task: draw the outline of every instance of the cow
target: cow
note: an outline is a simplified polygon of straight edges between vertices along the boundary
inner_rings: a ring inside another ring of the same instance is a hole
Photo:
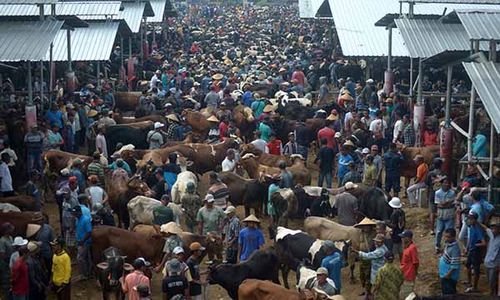
[[[380,188],[374,187],[369,187],[361,184],[357,184],[357,188],[350,189],[347,191],[358,199],[358,213],[362,219],[362,217],[367,217],[372,219],[381,220],[389,220],[392,213],[392,209],[388,203],[390,199],[386,192]]]
[[[115,108],[121,111],[135,111],[136,109],[139,105],[139,100],[141,96],[141,92],[116,92],[114,93],[115,103]]]
[[[238,289],[238,300],[273,300],[277,299],[298,300],[306,300],[305,296],[295,291],[289,290],[283,287],[278,284],[267,281],[255,279],[245,279],[241,284]]]
[[[248,141],[252,139],[252,136],[256,126],[255,120],[251,108],[241,105],[237,105],[233,110],[233,120],[236,126],[240,131],[243,138]]]
[[[327,256],[322,246],[323,240],[319,239],[299,230],[293,230],[279,226],[277,229],[275,240],[276,249],[280,260],[280,267],[285,287],[289,289],[288,278],[288,274],[290,270],[297,270],[301,262],[305,261],[315,269],[320,267],[322,260]],[[339,242],[335,242],[336,247],[341,251],[345,261],[347,261],[347,256],[350,243],[345,240]]]
[[[21,210],[17,207],[16,206],[9,203],[0,203],[0,212],[21,212]]]
[[[288,226],[288,219],[297,215],[298,207],[298,202],[293,190],[290,188],[286,188],[284,189],[280,189],[276,192],[272,194],[270,200],[273,206],[276,213],[274,223],[277,226]]]
[[[96,272],[102,291],[102,299],[107,300],[109,299],[109,293],[114,293],[116,300],[124,299],[123,291],[119,279],[134,270],[133,266],[125,262],[126,256],[122,256],[117,248],[113,247],[108,247],[103,253],[102,258],[105,260],[96,264]]]
[[[4,197],[0,197],[0,203],[8,203],[13,205],[24,211],[36,211],[36,200],[34,197],[26,195],[18,195],[16,196]]]
[[[93,161],[92,157],[62,151],[58,150],[47,150],[42,155],[45,162],[45,166],[46,170],[50,171],[50,173],[54,173],[58,175],[62,169],[71,167],[75,159],[78,158],[82,161],[82,171],[86,172],[85,171],[88,165]]]
[[[42,225],[44,221],[44,217],[41,212],[16,212],[10,211],[12,212],[0,212],[0,224],[7,222],[11,223],[14,227],[14,231],[12,235],[15,236],[21,236],[25,237],[26,233],[27,225],[30,224],[37,224]]]
[[[348,226],[342,225],[328,219],[319,217],[309,217],[304,220],[304,229],[307,233],[316,238],[324,240],[349,240],[351,244],[353,249],[360,249],[361,241],[361,230],[352,226]],[[355,279],[354,278],[354,255],[349,255],[350,260],[349,262],[351,271],[350,276],[351,280]]]
[[[108,201],[111,207],[118,217],[118,222],[119,226],[124,226],[125,228],[129,228],[129,216],[127,204],[128,204],[129,200],[136,196],[141,195],[147,194],[150,190],[147,184],[142,180],[140,176],[134,175],[126,182],[120,180],[117,182],[111,182],[111,184],[108,184]]]
[[[137,224],[141,224],[152,225],[154,220],[153,212],[153,208],[164,205],[161,202],[155,199],[140,195],[133,198],[128,202],[127,206],[129,214],[130,222],[130,228],[134,228]],[[169,203],[168,206],[172,209],[175,221],[179,224],[182,213],[182,208],[178,205],[173,203]]]
[[[154,265],[161,261],[163,254],[164,238],[159,234],[154,234],[149,236],[112,226],[101,225],[93,228],[91,237],[92,239],[92,247],[93,261],[100,261],[99,255],[106,249],[110,247],[114,247],[120,250],[121,253],[127,257],[126,262],[133,262],[136,258],[143,257]]]
[[[209,121],[207,121],[207,117],[200,112],[186,109],[181,114],[186,120],[187,124],[188,124],[192,127],[194,135],[200,139],[200,140],[204,140],[207,137],[209,129],[210,129],[211,125]]]
[[[121,124],[106,126],[105,131],[108,153],[113,153],[118,143],[127,144],[134,144],[136,149],[147,149],[149,145],[146,138],[148,133],[153,127],[153,121],[142,121],[144,122],[139,122],[127,124]]]
[[[440,149],[439,145],[437,145],[426,147],[407,147],[400,143],[397,144],[397,145],[403,157],[400,168],[402,177],[405,177],[405,186],[408,187],[411,179],[416,176],[416,171],[417,167],[415,164],[414,159],[416,155],[422,155],[424,158],[424,162],[429,165],[432,165],[434,158],[439,157],[440,153]]]
[[[211,261],[214,257],[221,259],[223,251],[223,238],[213,233],[209,233],[206,235],[200,235],[188,232],[184,232],[178,236],[182,237],[181,238],[185,253],[189,255],[191,254],[191,250],[189,249],[189,245],[194,242],[199,242],[202,246],[206,248],[203,254],[202,258],[207,254]],[[149,225],[139,224],[134,227],[133,231],[141,234],[147,236],[153,236],[156,234],[160,234],[160,227],[156,225]]]
[[[258,158],[258,162],[263,165],[273,167],[278,167],[280,161],[285,161],[289,167],[291,165],[291,161],[290,160],[287,156],[281,155],[275,155],[267,153],[263,153],[262,151],[258,149],[252,144],[244,144],[240,146],[240,156],[244,156],[248,153],[252,153],[253,154]]]
[[[197,189],[198,184],[198,180],[197,176],[192,172],[190,171],[183,171],[177,175],[177,179],[175,183],[173,185],[171,189],[171,201],[176,204],[181,204],[181,200],[183,196],[187,194],[186,188],[187,190],[187,185],[189,182],[193,183],[195,187],[195,192]]]
[[[227,185],[230,192],[229,200],[233,206],[243,205],[245,208],[245,216],[250,216],[250,209],[253,208],[256,216],[259,217],[263,206],[267,202],[268,192],[268,184],[261,182],[256,179],[247,179],[238,175],[233,172],[221,172],[219,175],[220,180]]]
[[[128,118],[123,116],[120,112],[116,112],[112,114],[112,118],[114,119],[117,124],[127,124],[141,122],[146,121],[159,122],[163,124],[166,124],[166,119],[163,115],[154,114],[138,118],[132,117]]]
[[[254,154],[248,153],[240,159],[240,161],[243,167],[247,172],[251,178],[256,179],[263,180],[264,175],[276,175],[280,173],[280,168],[265,166],[259,163],[257,158]],[[293,157],[294,161],[291,167],[288,167],[287,170],[291,172],[293,179],[294,183],[304,185],[311,185],[311,175],[309,171],[302,160],[297,157]]]
[[[297,289],[301,292],[311,290],[312,284],[315,282],[313,281],[316,277],[316,271],[301,264],[296,271]],[[322,291],[315,288],[312,288],[312,294],[315,299],[341,300],[346,300],[342,295],[337,295],[329,296]],[[326,279],[332,283],[332,281],[328,278]]]
[[[226,290],[232,299],[238,299],[238,288],[245,279],[251,279],[270,280],[279,285],[278,272],[279,274],[279,260],[276,251],[272,248],[256,250],[246,261],[235,264],[225,264],[213,265],[209,267],[209,272],[208,279],[211,284],[219,284]]]

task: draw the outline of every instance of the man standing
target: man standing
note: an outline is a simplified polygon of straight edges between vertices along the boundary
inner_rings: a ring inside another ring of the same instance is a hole
[[[203,300],[202,293],[202,284],[200,274],[199,266],[202,257],[202,253],[205,249],[201,244],[197,242],[193,242],[189,247],[191,251],[191,255],[186,262],[189,268],[192,277],[192,281],[190,283],[190,291],[191,300]]]
[[[399,297],[401,286],[403,283],[403,275],[400,269],[394,263],[394,254],[389,251],[385,253],[385,263],[383,267],[379,270],[376,276],[373,292],[374,296],[374,300],[396,300],[400,299]]]
[[[435,245],[436,253],[439,253],[441,245],[441,240],[443,232],[447,229],[454,227],[455,207],[454,203],[455,201],[455,192],[451,188],[451,181],[447,178],[443,178],[441,181],[441,187],[435,194],[434,198],[434,202],[437,207],[437,222],[435,231],[436,233],[436,238]]]
[[[278,165],[280,170],[280,178],[279,187],[282,188],[293,188],[294,184],[293,183],[293,178],[291,172],[287,170],[287,166],[285,161],[279,161]]]
[[[356,168],[356,164],[354,161],[350,161],[348,164],[349,171],[346,173],[342,180],[341,185],[345,185],[348,182],[356,183],[360,183],[362,182],[362,178]]]
[[[12,299],[17,300],[27,300],[29,295],[29,273],[28,266],[26,261],[28,254],[28,250],[25,244],[24,246],[20,247],[18,251],[19,252],[19,256],[15,261],[11,269],[11,287]]]
[[[405,213],[402,208],[401,200],[397,197],[393,197],[389,203],[389,205],[393,210],[393,211],[390,217],[389,227],[393,230],[391,236],[393,248],[393,253],[398,255],[398,258],[401,260],[403,248],[402,250],[402,240],[399,235],[404,231],[406,223]]]
[[[205,206],[199,209],[197,214],[197,218],[199,234],[206,235],[210,232],[214,232],[221,233],[221,227],[222,221],[225,216],[224,212],[221,208],[213,206],[215,201],[213,194],[207,194],[204,200]]]
[[[235,172],[237,163],[235,159],[235,150],[233,149],[228,149],[226,153],[226,157],[221,164],[223,173],[224,172]]]
[[[27,150],[27,154],[28,174],[31,174],[34,168],[40,172],[42,171],[42,164],[41,157],[43,141],[44,137],[43,133],[38,130],[38,125],[34,124],[29,132],[25,135],[24,140],[25,145]]]
[[[422,155],[419,154],[415,156],[414,161],[417,167],[416,178],[415,183],[409,187],[407,189],[407,193],[411,208],[416,206],[416,194],[418,190],[418,189],[426,187],[425,186],[425,181],[428,171],[428,167],[426,163],[425,164],[424,159]]]
[[[226,262],[232,264],[237,263],[238,253],[238,240],[240,229],[240,221],[236,214],[236,208],[233,206],[228,206],[224,212],[227,216],[228,221],[225,227],[224,243],[226,250]]]
[[[124,280],[122,276],[120,279],[121,285],[123,292],[127,295],[129,300],[139,300],[140,298],[137,290],[137,286],[141,285],[145,285],[151,290],[150,284],[150,280],[144,273],[145,267],[147,267],[151,264],[143,258],[141,257],[136,259],[135,259],[133,263],[134,271],[126,276]]]
[[[367,155],[365,159],[366,167],[366,168],[363,174],[363,184],[370,187],[376,187],[377,182],[378,178],[378,174],[376,166],[373,163],[373,156],[369,155]]]
[[[386,169],[385,186],[385,192],[390,193],[393,189],[393,196],[398,197],[400,190],[400,166],[403,160],[402,155],[398,152],[395,144],[390,144],[388,152],[384,154],[384,164]]]
[[[207,192],[207,196],[209,194],[213,196],[214,202],[214,206],[222,210],[226,208],[228,199],[230,194],[227,185],[220,180],[217,173],[211,171],[210,176],[210,187]]]
[[[405,230],[399,235],[402,239],[404,248],[400,263],[404,278],[404,282],[401,288],[401,296],[404,300],[408,295],[414,291],[415,281],[418,273],[419,261],[417,249],[415,245],[412,240],[413,236],[413,232],[409,230]]]
[[[1,180],[0,188],[0,192],[3,197],[14,196],[14,192],[12,183],[12,179],[11,175],[10,170],[8,167],[8,163],[10,159],[10,157],[8,153],[2,153],[1,155],[0,170],[0,182]]]
[[[466,250],[467,258],[466,264],[468,284],[470,286],[464,291],[467,293],[473,293],[478,292],[478,285],[480,273],[481,259],[481,247],[486,247],[486,242],[484,236],[483,230],[479,224],[478,219],[478,215],[476,212],[470,211],[467,220],[469,227],[469,231]],[[474,280],[472,283],[472,270],[474,270]]]
[[[105,139],[104,132],[105,130],[103,126],[98,126],[98,133],[96,137],[96,151],[97,151],[101,154],[107,159],[108,158],[108,154],[106,138]]]
[[[91,216],[82,213],[82,206],[75,206],[72,211],[76,219],[75,229],[76,229],[77,254],[77,259],[79,266],[80,275],[82,280],[85,280],[89,278],[91,274],[91,264],[92,266],[91,257],[91,235],[92,231]]]
[[[341,292],[341,270],[344,266],[343,256],[341,255],[333,242],[329,240],[324,241],[322,246],[324,247],[326,256],[323,259],[320,265],[328,270],[328,276],[335,284],[336,289],[338,294],[342,293]]]
[[[384,264],[384,258],[385,254],[388,250],[384,243],[385,239],[384,235],[378,233],[373,240],[375,244],[376,249],[370,252],[366,252],[353,250],[358,253],[360,258],[371,262],[370,283],[366,288],[368,298],[371,294],[371,288],[375,283],[376,276],[378,271]]]
[[[186,224],[190,232],[195,232],[195,228],[197,224],[196,218],[198,210],[201,208],[202,204],[200,197],[196,192],[196,188],[194,183],[190,181],[186,185],[186,193],[182,196],[181,201],[182,206],[185,211],[185,218]]]
[[[320,170],[318,180],[318,186],[323,188],[323,181],[326,180],[326,187],[331,189],[332,185],[332,176],[333,168],[334,150],[327,145],[327,139],[321,139],[321,147],[315,160],[315,163],[319,163]]]
[[[452,295],[456,294],[456,286],[459,279],[460,273],[460,261],[461,255],[460,248],[456,239],[456,232],[454,228],[449,228],[445,230],[444,235],[445,246],[444,248],[438,264],[439,270],[439,275],[441,283],[442,293],[444,295]]]
[[[95,175],[98,177],[99,181],[99,186],[103,188],[105,187],[104,171],[103,167],[100,162],[100,153],[96,150],[93,154],[93,159],[92,163],[89,164],[87,168],[87,173],[88,177]]]
[[[416,137],[414,128],[409,115],[404,115],[403,118],[404,127],[403,128],[403,142],[405,146],[409,147],[413,147],[415,144]]]
[[[323,128],[319,130],[317,134],[317,138],[318,144],[324,145],[322,143],[323,139],[327,141],[326,147],[333,149],[335,148],[335,142],[334,135],[335,137],[335,132],[332,128],[328,127],[328,125],[326,121],[325,124]]]
[[[67,300],[71,299],[71,261],[70,257],[66,252],[64,248],[65,247],[65,243],[63,238],[58,238],[50,243],[52,245],[54,254],[52,261],[52,278],[53,290],[55,291],[58,300]]]
[[[299,153],[299,146],[297,142],[295,140],[295,134],[292,132],[291,131],[288,135],[288,142],[284,145],[283,150],[283,155],[287,155],[288,156]]]
[[[484,261],[487,272],[488,280],[490,288],[490,295],[494,296],[498,295],[498,274],[500,263],[500,229],[498,224],[492,224],[489,229],[485,224],[480,224],[485,231],[489,239],[487,251]]]
[[[238,239],[240,258],[240,263],[246,260],[250,257],[252,253],[260,249],[265,242],[263,233],[257,226],[261,221],[252,214],[242,221],[248,226],[240,231]]]
[[[348,166],[349,162],[353,161],[353,159],[349,153],[348,155],[348,150],[346,146],[344,145],[340,148],[340,153],[337,154],[338,158],[337,164],[338,163],[337,173],[339,184],[339,186],[341,186],[345,175],[348,171]]]
[[[335,202],[334,206],[337,210],[339,224],[347,226],[353,226],[356,222],[358,211],[358,199],[349,192],[349,190],[359,187],[351,182],[348,182],[344,187],[345,191],[340,194],[334,196],[335,198]]]
[[[154,125],[154,130],[150,130],[147,135],[147,141],[149,144],[149,149],[151,150],[156,149],[160,149],[164,142],[163,136],[161,132],[161,128],[165,125],[159,122],[155,122]]]

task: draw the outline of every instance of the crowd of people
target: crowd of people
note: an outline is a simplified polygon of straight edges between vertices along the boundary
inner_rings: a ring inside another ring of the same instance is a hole
[[[413,240],[414,234],[406,223],[406,213],[424,202],[428,203],[431,235],[434,236],[442,294],[455,295],[464,259],[467,272],[467,293],[478,293],[481,270],[485,271],[491,294],[497,296],[500,259],[500,227],[490,222],[495,209],[481,188],[485,185],[477,168],[471,164],[457,186],[453,187],[451,177],[442,170],[443,161],[439,157],[428,160],[420,154],[413,156],[416,176],[413,184],[401,193],[401,170],[405,159],[402,152],[406,147],[413,147],[419,137],[413,125],[411,107],[401,94],[400,84],[387,95],[381,82],[343,77],[345,61],[333,44],[323,20],[300,21],[296,9],[279,6],[245,7],[238,6],[216,7],[191,5],[188,10],[179,10],[179,18],[169,18],[164,29],[144,58],[135,58],[137,74],[150,74],[145,86],[138,77],[129,77],[128,85],[142,91],[134,114],[136,118],[158,115],[166,116],[166,123],[156,122],[146,138],[150,150],[162,149],[170,142],[182,142],[195,131],[184,115],[185,110],[203,111],[210,126],[207,139],[199,142],[215,144],[230,139],[246,142],[262,153],[287,157],[298,155],[318,167],[317,185],[329,192],[336,186],[345,190],[336,197],[337,222],[362,229],[364,245],[354,251],[360,262],[360,275],[365,297],[386,300],[404,297],[414,292],[420,264],[417,244]],[[25,155],[10,147],[12,137],[3,132],[0,171],[2,197],[15,196],[16,192],[35,197],[37,211],[43,211],[51,201],[43,192],[46,181],[41,153],[50,150],[92,154],[92,162],[83,169],[83,160],[78,158],[56,175],[55,199],[59,209],[59,227],[46,219],[43,225],[29,224],[25,236],[13,236],[14,224],[0,222],[0,270],[2,299],[46,299],[50,289],[61,299],[71,299],[72,262],[77,261],[80,281],[93,278],[91,247],[93,226],[116,225],[108,200],[109,184],[108,171],[112,182],[128,182],[134,176],[133,169],[121,156],[122,143],[114,145],[110,154],[106,128],[116,124],[115,115],[120,112],[114,96],[115,92],[128,90],[123,77],[117,84],[100,77],[98,82],[86,82],[77,93],[58,82],[50,107],[24,136]],[[204,273],[200,266],[204,248],[198,241],[184,246],[179,233],[186,231],[207,235],[214,233],[224,238],[224,263],[234,264],[245,261],[266,243],[260,219],[251,215],[240,221],[235,207],[229,203],[230,190],[217,173],[221,171],[244,175],[237,146],[228,150],[220,166],[210,172],[208,193],[201,199],[194,184],[188,183],[181,201],[185,222],[181,222],[169,195],[180,169],[177,154],[171,152],[164,166],[153,169],[146,182],[151,189],[146,195],[163,203],[153,210],[154,224],[158,225],[165,241],[161,263],[154,266],[141,256],[133,261],[133,271],[120,279],[122,291],[131,299],[148,299],[151,295],[151,269],[161,274],[163,299],[206,299]],[[316,109],[313,119],[321,119],[322,125],[312,137],[319,149],[311,150],[305,120],[300,120],[282,137],[276,95],[307,102]],[[344,263],[338,250],[330,240],[322,244],[328,254],[317,271],[313,286],[329,295],[341,294],[341,273]],[[382,189],[390,195],[388,205],[393,209],[389,220],[373,221],[360,215],[357,199],[350,191],[359,185]],[[279,161],[279,171],[270,178],[266,211],[271,230],[279,217],[270,197],[281,189],[295,187],[296,183],[285,161]],[[436,116],[428,116],[421,136],[423,148],[439,145],[441,131]],[[232,116],[237,105],[249,109],[256,129],[247,137]],[[474,157],[487,157],[487,131],[478,128],[473,147]],[[16,162],[25,158],[29,180],[26,185],[17,186],[12,174],[20,174]],[[455,81],[455,93],[466,93],[465,81]],[[424,77],[424,89],[439,90],[440,83],[433,85]],[[2,87],[3,94],[14,89],[8,80]],[[421,200],[421,189],[427,189],[427,199]],[[121,50],[116,48],[113,55],[118,57]],[[187,247],[191,252],[190,257],[184,252]]]

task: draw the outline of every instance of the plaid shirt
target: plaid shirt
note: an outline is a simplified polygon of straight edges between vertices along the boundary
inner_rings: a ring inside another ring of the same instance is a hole
[[[225,228],[225,241],[227,242],[232,241],[232,243],[227,247],[236,247],[238,243],[238,237],[240,230],[240,221],[237,216],[233,216],[229,221]]]
[[[403,130],[403,141],[405,146],[412,147],[415,145],[415,141],[416,139],[415,135],[415,131],[412,124],[410,123],[405,126]]]
[[[375,287],[376,291],[374,294],[374,300],[398,300],[399,296],[400,288],[404,280],[402,272],[398,266],[393,263],[385,263],[383,267],[380,268],[376,276],[375,283]]]

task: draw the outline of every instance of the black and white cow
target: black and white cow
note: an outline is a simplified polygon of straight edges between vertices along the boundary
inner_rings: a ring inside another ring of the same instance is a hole
[[[275,240],[276,248],[280,262],[280,267],[285,287],[289,289],[288,278],[288,274],[290,270],[296,270],[303,261],[314,269],[320,267],[322,261],[326,256],[323,246],[323,241],[312,237],[306,233],[299,230],[293,230],[283,227],[278,227]],[[338,241],[334,244],[341,252],[345,262],[347,262],[347,257],[349,246],[349,242],[342,241]]]
[[[119,279],[125,275],[133,270],[133,266],[125,262],[126,256],[122,256],[117,248],[113,247],[110,247],[103,251],[103,257],[105,261],[101,262],[96,265],[96,270],[98,277],[98,279],[102,289],[102,298],[105,300],[109,299],[109,294],[113,292],[116,300],[123,299],[124,297],[123,293]]]

